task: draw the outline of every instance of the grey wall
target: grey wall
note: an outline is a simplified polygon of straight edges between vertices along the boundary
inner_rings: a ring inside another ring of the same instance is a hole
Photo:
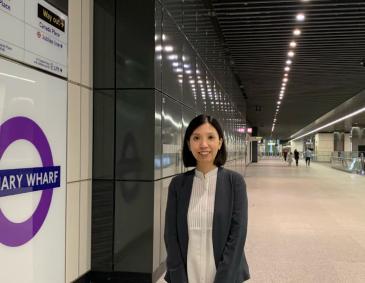
[[[344,151],[345,135],[345,133],[335,132],[334,133],[334,151]]]
[[[204,33],[209,27],[185,1],[105,0],[95,0],[94,14],[94,127],[92,253],[92,267],[93,271],[119,272],[123,274],[134,273],[146,275],[146,282],[159,275],[166,255],[163,239],[164,215],[168,185],[172,177],[186,170],[182,163],[181,151],[183,134],[190,120],[198,114],[205,113],[211,114],[219,120],[225,130],[229,163],[243,158],[245,149],[244,138],[237,130],[245,125],[245,113],[239,113],[230,96],[239,90],[228,67],[224,65],[223,54],[216,54],[217,62],[206,62],[203,54],[209,54],[209,44],[194,40],[194,32]],[[194,27],[184,25],[184,17],[190,22],[195,16]],[[215,70],[214,66],[224,67]]]
[[[358,146],[360,145],[364,146],[365,144],[365,128],[363,127],[355,126],[357,127],[352,127],[351,132],[352,151],[358,151]]]

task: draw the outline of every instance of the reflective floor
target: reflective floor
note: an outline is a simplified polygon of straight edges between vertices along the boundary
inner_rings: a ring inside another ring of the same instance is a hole
[[[313,163],[307,168],[302,160],[298,166],[289,166],[281,160],[263,160],[249,166],[246,173],[249,199],[249,220],[248,237],[246,245],[246,253],[250,267],[251,279],[248,281],[261,283],[272,282],[278,283],[285,282],[301,283],[312,282],[331,283],[338,282],[359,283],[365,282],[365,177],[344,172],[333,169],[324,164]],[[165,282],[161,279],[159,283]]]

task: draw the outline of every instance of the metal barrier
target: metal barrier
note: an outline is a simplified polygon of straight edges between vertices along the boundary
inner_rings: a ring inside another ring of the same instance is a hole
[[[333,152],[332,156],[331,157],[331,167],[344,171],[352,173],[355,173],[363,175],[365,174],[365,165],[364,156],[362,153],[356,152]]]
[[[316,152],[312,154],[312,161],[319,162],[331,162],[331,159],[333,152],[327,151],[322,151],[320,152]]]

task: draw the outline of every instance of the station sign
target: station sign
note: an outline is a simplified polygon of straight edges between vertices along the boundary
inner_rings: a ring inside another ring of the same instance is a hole
[[[31,65],[58,75],[63,77],[67,77],[67,57],[68,17],[56,8],[45,1],[39,0],[0,0],[0,54]]]
[[[45,283],[65,283],[65,226],[66,186],[67,81],[8,60],[0,58],[0,259],[1,265],[0,282]],[[19,264],[13,263],[21,263],[21,272],[19,272]]]

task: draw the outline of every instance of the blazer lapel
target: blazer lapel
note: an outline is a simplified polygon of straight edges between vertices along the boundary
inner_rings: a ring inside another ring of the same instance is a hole
[[[229,195],[230,195],[225,172],[223,167],[219,167],[217,175],[217,179],[216,188],[214,208],[213,217],[212,238],[215,263],[217,267],[224,248],[224,244],[226,239],[227,229],[227,225],[229,227],[229,212],[230,206]]]
[[[188,239],[188,225],[187,221],[189,205],[191,195],[192,191],[193,180],[194,178],[195,172],[196,171],[192,170],[186,173],[182,186],[181,199],[178,201],[181,201],[181,217],[179,223],[180,221],[181,227],[181,243],[182,249],[181,249],[184,254],[182,255],[184,259],[185,263],[187,261]]]

